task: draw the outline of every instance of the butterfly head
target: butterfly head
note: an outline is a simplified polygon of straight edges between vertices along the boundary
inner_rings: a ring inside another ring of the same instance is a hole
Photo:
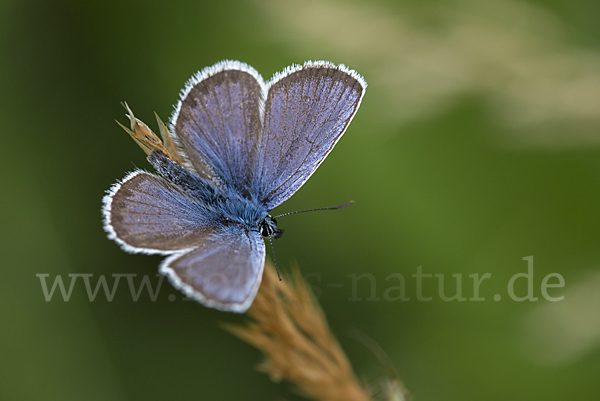
[[[258,225],[259,230],[262,236],[267,237],[271,237],[277,239],[281,238],[284,232],[285,231],[277,227],[276,219],[269,215],[267,215],[264,220],[261,221]]]

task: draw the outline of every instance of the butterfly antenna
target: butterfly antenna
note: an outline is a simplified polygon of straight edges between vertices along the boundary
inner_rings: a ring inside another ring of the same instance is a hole
[[[273,218],[277,218],[285,216],[290,215],[307,212],[317,211],[322,210],[334,210],[344,208],[349,206],[353,204],[355,202],[353,201],[346,202],[348,203],[330,207],[325,207],[312,209],[299,211],[291,212],[283,214],[276,216]]]
[[[279,272],[277,263],[274,250],[273,244],[272,237],[268,236],[270,242],[273,255],[274,264],[276,268],[277,276],[278,274],[279,281],[282,281],[282,279]]]

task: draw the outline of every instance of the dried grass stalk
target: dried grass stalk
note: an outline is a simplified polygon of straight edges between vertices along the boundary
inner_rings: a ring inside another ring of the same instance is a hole
[[[248,314],[253,319],[245,326],[227,325],[226,329],[265,353],[265,359],[258,368],[266,373],[275,381],[286,380],[294,384],[300,393],[307,398],[320,401],[366,401],[371,400],[366,389],[358,382],[344,353],[329,329],[324,314],[297,268],[292,270],[293,280],[279,281],[272,265],[267,262],[262,285]]]
[[[122,104],[128,112],[127,116],[130,121],[130,128],[126,127],[118,121],[117,122],[133,139],[147,155],[156,150],[161,151],[164,155],[180,165],[183,165],[183,160],[178,148],[174,142],[166,126],[155,113],[162,139],[162,142],[154,132],[144,123],[140,120],[136,118],[126,102]]]

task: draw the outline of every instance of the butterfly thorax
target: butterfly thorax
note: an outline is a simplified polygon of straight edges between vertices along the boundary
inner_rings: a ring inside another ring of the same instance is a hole
[[[268,214],[267,207],[261,202],[251,197],[240,196],[241,191],[219,188],[194,174],[165,156],[159,151],[154,151],[148,156],[148,160],[157,170],[164,177],[198,200],[198,202],[206,211],[211,213],[217,222],[223,225],[239,225],[248,230],[260,232],[262,236],[280,238],[283,234],[283,230],[278,228],[275,219]]]
[[[283,234],[283,230],[277,227],[277,223],[275,218],[269,215],[265,205],[259,202],[238,195],[237,191],[228,191],[229,193],[221,197],[217,203],[217,211],[223,216],[231,221],[239,224],[251,231],[258,231],[262,236],[267,237],[280,238]]]

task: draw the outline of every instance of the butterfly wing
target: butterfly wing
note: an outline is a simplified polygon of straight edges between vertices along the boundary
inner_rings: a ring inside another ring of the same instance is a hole
[[[215,216],[211,212],[204,208],[192,197],[181,189],[162,178],[143,171],[138,170],[131,173],[120,182],[114,185],[103,200],[104,227],[110,239],[114,240],[125,250],[132,253],[168,254],[200,245],[216,230]]]
[[[196,74],[187,84],[181,95],[181,99],[171,119],[172,130],[194,169],[202,177],[210,180],[218,186],[232,189],[239,193],[243,193],[249,190],[249,179],[254,161],[256,142],[261,130],[260,108],[261,104],[261,92],[264,85],[262,78],[252,67],[238,61],[223,61]]]
[[[183,290],[187,295],[210,307],[233,312],[245,312],[253,301],[261,281],[265,258],[265,245],[259,233],[234,226],[225,226],[218,222],[218,217],[183,190],[160,177],[139,170],[131,173],[113,187],[103,201],[104,227],[110,239],[114,240],[125,250],[132,253],[171,254],[161,265],[160,271],[169,277],[176,287]]]
[[[266,204],[269,210],[274,208],[283,202],[302,186],[331,151],[346,129],[358,109],[366,88],[366,83],[360,75],[342,65],[338,66],[325,62],[308,63],[302,66],[292,67],[277,75],[267,84],[268,92],[265,105],[264,128],[259,147],[259,153],[252,186],[252,193]]]
[[[255,297],[261,282],[265,259],[265,245],[259,233],[236,227],[230,227],[230,229],[213,235],[203,244],[199,247],[186,253],[173,255],[166,259],[161,266],[160,271],[169,277],[174,286],[182,290],[190,297],[209,307],[232,312],[244,312],[248,309]]]

